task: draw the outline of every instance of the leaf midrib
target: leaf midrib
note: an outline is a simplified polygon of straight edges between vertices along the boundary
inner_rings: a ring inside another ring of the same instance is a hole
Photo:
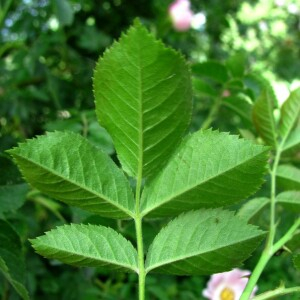
[[[225,246],[220,247],[213,250],[214,249],[207,249],[203,252],[197,252],[197,254],[194,252],[188,255],[175,257],[177,258],[176,259],[168,260],[166,260],[162,262],[151,265],[149,266],[151,267],[147,267],[146,270],[147,273],[152,270],[158,267],[160,267],[168,264],[177,262],[182,260],[186,260],[193,257],[205,254],[211,252],[215,251],[219,251],[225,248],[236,245],[238,243],[244,242],[250,240],[257,238],[260,236],[264,235],[264,233],[260,233],[255,235],[250,238],[239,240],[234,243],[229,244]]]
[[[116,207],[131,217],[133,217],[133,213],[130,211],[121,206],[117,205],[117,203],[110,201],[106,196],[96,193],[85,186],[82,186],[82,185],[64,177],[60,174],[59,174],[52,170],[28,158],[20,155],[16,153],[12,154],[39,167],[44,170],[45,170],[54,175],[74,185],[79,187],[93,195],[94,195],[99,198],[102,199],[110,204],[115,207]]]
[[[204,181],[200,182],[200,183],[189,186],[185,189],[182,190],[178,192],[174,195],[174,193],[172,196],[165,198],[166,200],[155,205],[149,208],[142,211],[142,216],[144,216],[158,207],[159,207],[169,202],[187,192],[196,188],[201,185],[205,184],[209,181],[225,174],[239,167],[257,157],[265,153],[266,153],[267,150],[266,150],[262,152],[246,160],[245,160],[238,165],[235,166],[229,169],[228,169],[222,173],[217,174],[214,176],[208,178]],[[147,203],[147,198],[145,200]]]

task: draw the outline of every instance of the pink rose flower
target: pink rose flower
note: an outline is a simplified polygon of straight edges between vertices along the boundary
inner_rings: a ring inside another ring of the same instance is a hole
[[[212,275],[209,281],[208,280],[207,288],[203,291],[202,295],[208,299],[213,300],[239,300],[247,284],[249,275],[251,274],[250,271],[237,269],[233,269],[232,271],[228,272],[220,273]],[[256,286],[250,298],[252,298],[257,290]]]
[[[174,28],[178,31],[187,31],[191,26],[192,19],[193,17],[193,13],[190,8],[190,1],[188,0],[175,0],[169,7],[169,14],[171,18]]]

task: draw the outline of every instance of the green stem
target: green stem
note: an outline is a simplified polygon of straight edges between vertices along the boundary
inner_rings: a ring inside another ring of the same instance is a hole
[[[142,227],[142,219],[138,217],[135,221],[136,230],[137,242],[138,255],[139,277],[139,300],[144,300],[145,298],[145,278],[146,276],[144,264],[144,255],[143,246]]]
[[[144,254],[143,243],[142,222],[142,217],[140,213],[140,198],[142,181],[142,177],[138,176],[137,180],[136,193],[136,209],[135,224],[136,232],[137,244],[138,258],[138,262],[139,274],[138,272],[139,280],[139,300],[144,300],[145,298],[145,279],[146,275],[144,263]]]
[[[201,126],[201,130],[202,129],[204,130],[209,128],[214,120],[216,119],[216,116],[218,112],[219,108],[221,105],[222,98],[216,98],[214,103],[211,107],[211,108],[207,117],[204,121]]]
[[[4,278],[3,294],[2,295],[1,300],[7,300],[8,298],[9,285],[7,280]]]
[[[276,232],[276,226],[275,222],[276,218],[275,214],[276,208],[276,175],[277,169],[280,159],[282,148],[283,143],[281,143],[276,151],[276,153],[274,161],[271,172],[271,183],[270,206],[270,225],[269,232],[266,244],[262,254],[254,270],[240,299],[241,300],[246,300],[250,299],[251,294],[258,280],[266,265],[274,253],[273,250],[273,245]]]
[[[300,287],[296,287],[288,288],[281,287],[276,289],[275,290],[266,292],[255,297],[251,300],[261,300],[272,299],[276,296],[280,296],[289,294],[294,293],[300,293]]]

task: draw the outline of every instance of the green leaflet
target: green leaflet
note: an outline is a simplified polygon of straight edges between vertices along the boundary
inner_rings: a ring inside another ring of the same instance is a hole
[[[263,197],[259,198],[255,198],[248,201],[241,207],[237,214],[237,216],[238,216],[244,219],[248,222],[249,222],[261,211],[267,206],[270,202],[269,198]]]
[[[300,190],[300,170],[297,168],[291,165],[280,165],[277,169],[276,175],[278,184],[283,188],[289,190]]]
[[[277,203],[281,204],[281,205],[287,209],[292,211],[296,213],[300,213],[300,191],[287,191],[279,194],[276,198]]]
[[[69,132],[54,132],[28,141],[18,147],[8,151],[14,158],[27,181],[33,186],[54,198],[64,202],[107,217],[118,218],[125,218],[133,215],[134,208],[134,201],[133,194],[128,182],[123,173],[113,162],[108,155],[92,145],[85,139],[79,135]]]
[[[25,270],[24,257],[22,251],[21,242],[19,237],[15,231],[6,221],[0,220],[0,271],[21,297],[25,300],[29,300],[29,296],[27,291],[24,285],[25,279]]]
[[[240,266],[242,262],[249,257],[262,240],[265,234],[255,226],[246,224],[245,220],[235,217],[233,212],[225,211],[218,209],[209,209],[189,212],[181,215],[172,221],[164,228],[159,233],[154,240],[148,252],[146,262],[146,268],[147,272],[152,271],[163,273],[181,275],[205,275],[227,271],[232,268]]]
[[[300,149],[300,126],[298,126],[291,132],[289,136],[285,142],[283,146],[283,151],[286,152],[292,152],[296,151]]]
[[[300,87],[292,92],[288,98],[284,103],[281,109],[281,115],[279,127],[279,131],[281,135],[281,137],[285,140],[289,135],[293,128],[295,124],[299,119],[300,115]]]
[[[145,177],[156,173],[168,159],[180,141],[188,126],[190,120],[192,107],[191,102],[192,98],[190,72],[182,56],[173,50],[165,47],[161,42],[156,40],[138,21],[134,26],[107,50],[96,66],[94,77],[94,90],[97,116],[101,125],[106,128],[112,137],[119,158],[124,170],[133,177]]]
[[[267,144],[275,147],[277,144],[277,132],[275,120],[274,115],[275,102],[272,96],[270,89],[265,89],[255,103],[253,107],[253,114],[252,112],[253,122],[259,134]]]
[[[266,171],[268,155],[268,148],[264,147],[225,133],[220,133],[216,131],[207,130],[197,132],[187,137],[177,151],[169,161],[167,165],[158,176],[146,184],[142,197],[142,215],[163,216],[175,215],[188,210],[204,207],[218,207],[233,204],[247,197],[258,189],[263,181],[263,177]]]
[[[245,95],[241,93],[241,94],[231,96],[223,98],[222,101],[223,105],[225,106],[237,114],[248,124],[252,124],[251,116],[252,104],[250,99]]]
[[[216,61],[206,61],[208,62],[198,63],[193,65],[192,68],[193,73],[197,76],[205,77],[213,80],[220,83],[225,83],[229,78],[228,71],[226,67],[222,64]]]
[[[98,225],[86,225],[72,224],[56,227],[58,228],[45,233],[45,235],[32,240],[30,240],[35,250],[42,256],[49,258],[57,259],[67,264],[78,266],[99,267],[115,271],[130,272],[137,272],[137,252],[129,241],[112,229]]]

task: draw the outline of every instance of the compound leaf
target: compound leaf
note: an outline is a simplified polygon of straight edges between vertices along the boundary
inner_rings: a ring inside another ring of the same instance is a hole
[[[47,258],[60,260],[64,263],[76,266],[85,267],[100,267],[114,271],[137,272],[137,252],[129,241],[112,229],[98,225],[88,225],[72,224],[58,227],[48,232],[43,236],[30,240],[37,253]]]
[[[187,128],[191,118],[192,98],[190,72],[186,62],[180,54],[173,50],[165,47],[161,42],[156,40],[138,21],[108,50],[107,50],[96,66],[94,77],[94,90],[96,102],[96,111],[100,124],[105,127],[112,137],[119,158],[124,170],[133,177],[146,177],[156,172],[168,159],[176,147]]]
[[[295,124],[299,119],[300,113],[300,87],[292,92],[288,98],[284,103],[281,108],[281,114],[279,127],[279,131],[281,135],[281,137],[285,140],[289,135],[293,128]]]
[[[277,169],[276,175],[277,177],[277,181],[280,186],[285,189],[292,190],[300,190],[300,170],[297,168],[291,165],[280,165]]]
[[[64,202],[101,215],[114,218],[124,218],[133,215],[134,207],[133,193],[125,176],[122,172],[105,153],[91,144],[80,135],[69,132],[54,132],[28,141],[22,144],[18,147],[8,151],[14,158],[18,165],[23,175],[31,185],[54,198]]]
[[[263,239],[265,233],[255,226],[246,224],[246,221],[234,216],[234,212],[225,211],[218,209],[209,209],[189,212],[181,215],[172,221],[164,228],[157,235],[149,249],[146,261],[146,271],[148,272],[152,270],[159,273],[163,273],[181,275],[205,275],[227,271],[232,268],[240,266],[243,261],[249,257]]]
[[[21,298],[25,300],[29,300],[29,296],[27,291],[24,285],[25,279],[25,270],[24,255],[23,257],[21,242],[19,237],[15,231],[6,221],[0,220],[0,271],[21,297]]]
[[[263,182],[263,177],[266,171],[268,155],[268,148],[263,146],[253,144],[250,142],[228,134],[215,131],[208,130],[197,132],[187,137],[162,171],[158,176],[146,184],[142,197],[142,215],[159,216],[175,215],[182,212],[203,207],[219,207],[235,203],[247,197],[252,193],[256,191]]]
[[[270,202],[269,198],[263,197],[259,198],[255,198],[248,201],[241,207],[237,214],[240,217],[244,219],[248,222],[249,222],[261,211],[267,206]]]
[[[274,116],[274,112],[275,104],[271,94],[270,90],[267,89],[262,92],[260,96],[255,103],[253,107],[252,115],[254,124],[258,133],[268,145],[276,146],[277,142],[277,133],[275,120]]]
[[[278,203],[280,204],[287,209],[292,211],[296,213],[300,213],[300,191],[286,191],[281,193],[276,197],[277,204]]]

